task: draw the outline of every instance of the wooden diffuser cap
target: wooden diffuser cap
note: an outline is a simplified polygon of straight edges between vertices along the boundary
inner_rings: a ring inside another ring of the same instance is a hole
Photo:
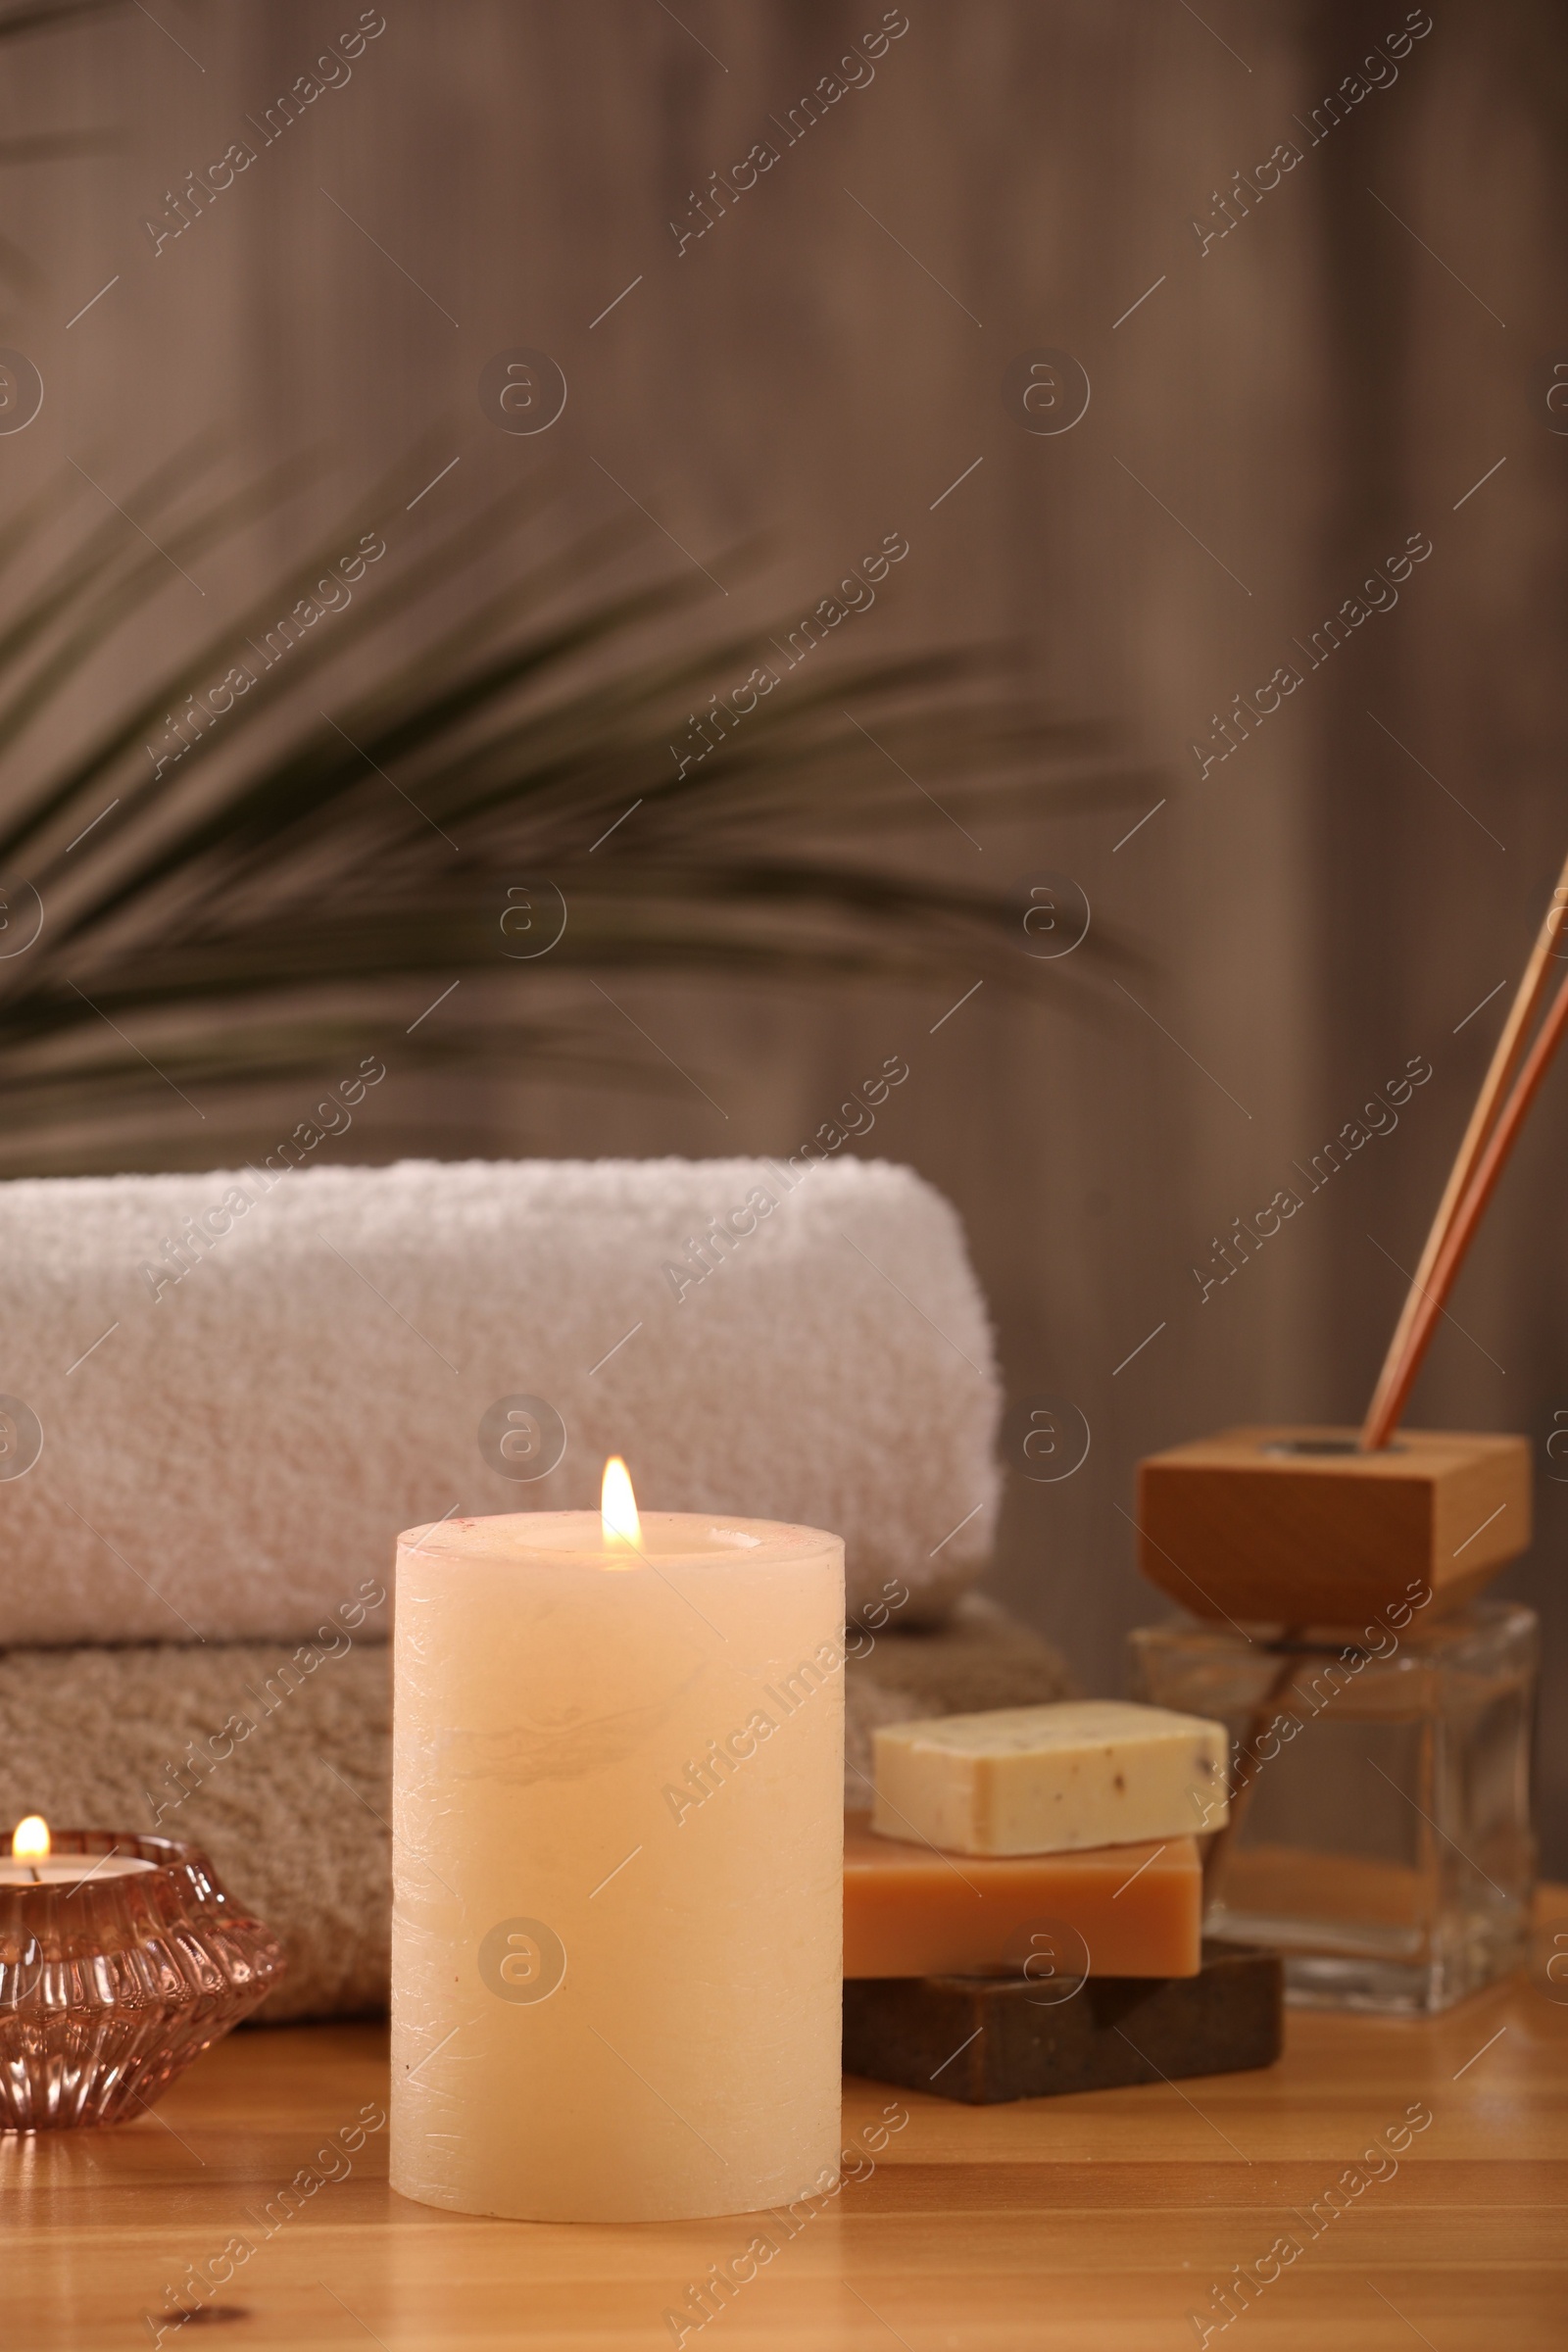
[[[1521,1436],[1405,1430],[1384,1451],[1361,1452],[1353,1429],[1292,1425],[1237,1428],[1144,1458],[1138,1470],[1140,1568],[1154,1585],[1197,1616],[1249,1623],[1347,1627],[1365,1623],[1426,1583],[1435,1613],[1471,1596],[1530,1544],[1532,1529],[1530,1447]]]

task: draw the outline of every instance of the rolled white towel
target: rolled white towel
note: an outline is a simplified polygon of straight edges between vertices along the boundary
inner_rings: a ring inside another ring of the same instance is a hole
[[[989,1322],[951,1204],[908,1169],[871,1160],[404,1162],[390,1168],[300,1168],[279,1152],[258,1169],[205,1175],[14,1181],[0,1186],[0,1261],[7,1269],[0,1413],[0,1643],[305,1638],[388,1569],[398,1529],[447,1514],[596,1506],[604,1456],[623,1453],[646,1506],[779,1517],[828,1527],[846,1536],[852,1610],[871,1604],[894,1578],[909,1590],[904,1623],[937,1619],[988,1558],[999,1479],[994,1446],[999,1401]]]

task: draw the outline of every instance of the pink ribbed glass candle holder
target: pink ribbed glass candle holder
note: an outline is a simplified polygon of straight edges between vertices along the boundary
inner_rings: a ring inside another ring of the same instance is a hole
[[[80,1856],[80,1879],[70,1883],[0,1885],[0,2131],[30,2132],[115,2124],[144,2113],[198,2055],[253,2010],[286,1970],[276,1936],[224,1893],[204,1851],[189,1843],[95,1831],[62,1831],[53,1836],[53,1857]],[[92,1877],[98,1857],[128,1856],[152,1866],[126,1875]]]

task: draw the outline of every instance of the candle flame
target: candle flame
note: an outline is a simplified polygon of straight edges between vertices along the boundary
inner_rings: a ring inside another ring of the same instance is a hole
[[[31,1815],[23,1819],[15,1828],[12,1838],[12,1856],[19,1861],[34,1862],[49,1857],[51,1850],[51,1838],[47,1824],[41,1816]]]
[[[642,1540],[640,1522],[629,1473],[622,1457],[612,1456],[606,1461],[602,1490],[602,1524],[604,1544],[608,1547],[640,1547]]]

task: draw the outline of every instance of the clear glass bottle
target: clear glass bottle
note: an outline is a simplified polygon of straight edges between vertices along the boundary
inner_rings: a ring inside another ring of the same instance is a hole
[[[1526,1954],[1536,1868],[1530,1805],[1530,1753],[1539,1648],[1536,1613],[1518,1604],[1487,1597],[1432,1622],[1408,1606],[1402,1626],[1381,1620],[1352,1636],[1334,1629],[1235,1628],[1186,1622],[1137,1629],[1130,1637],[1135,1698],[1225,1722],[1231,1735],[1230,1824],[1205,1833],[1205,1934],[1278,1948],[1286,1957],[1288,1996],[1298,2004],[1410,2015],[1442,2010],[1513,1969]]]

